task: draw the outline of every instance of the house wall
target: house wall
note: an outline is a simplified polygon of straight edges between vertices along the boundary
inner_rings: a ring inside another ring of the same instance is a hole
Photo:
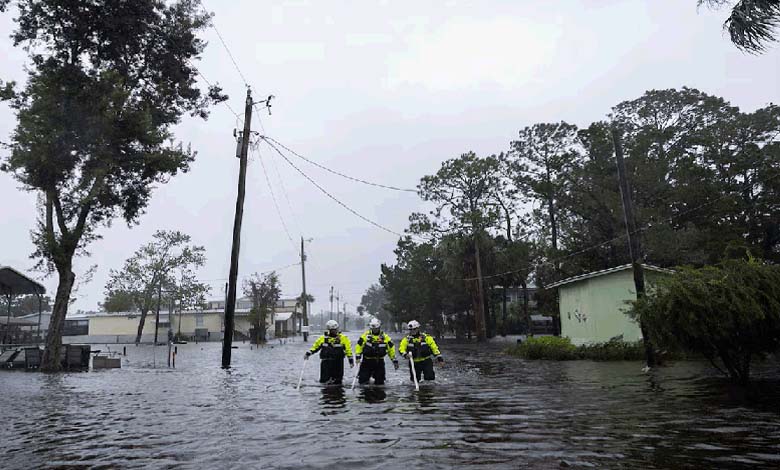
[[[140,320],[140,314],[135,315],[97,316],[89,317],[89,336],[115,335],[133,335],[137,334],[138,327]],[[146,318],[142,334],[154,336],[155,328],[155,314],[149,313]],[[168,326],[160,327],[160,332],[167,332]],[[165,317],[161,316],[161,323],[167,320],[167,314]]]
[[[604,342],[623,334],[623,341],[635,341],[641,339],[641,331],[638,324],[625,313],[629,307],[627,302],[636,299],[632,269],[624,270],[567,284],[559,288],[560,302],[561,335],[570,338],[575,345]],[[649,288],[662,273],[645,270],[646,282]]]
[[[208,313],[186,312],[181,315],[173,314],[172,326],[174,333],[180,332],[185,336],[193,336],[196,329],[205,329],[212,334],[222,330],[222,319],[220,313]],[[178,326],[181,320],[181,327]]]

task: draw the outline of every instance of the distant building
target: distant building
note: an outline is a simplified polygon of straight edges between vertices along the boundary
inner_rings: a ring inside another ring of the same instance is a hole
[[[156,324],[156,310],[147,313],[140,342],[154,342],[156,328],[158,341],[166,341],[169,329],[174,335],[179,334],[186,339],[198,339],[204,341],[222,341],[224,334],[224,300],[214,300],[207,302],[204,309],[188,310],[169,314],[168,309],[160,311],[159,324]],[[65,342],[72,343],[130,343],[135,341],[140,319],[140,312],[97,312],[67,316],[63,334]],[[266,319],[267,338],[286,336],[296,333],[295,323],[297,303],[295,299],[280,299],[275,308]],[[237,299],[234,322],[234,340],[249,339],[251,326],[249,319],[251,307],[251,299],[245,297]]]
[[[506,300],[508,304],[516,302],[523,304],[525,292],[521,286],[509,286],[506,290]],[[534,284],[529,283],[526,289],[528,297],[530,311],[535,311],[537,304],[536,294],[538,289]],[[500,295],[503,290],[503,287],[499,285],[495,285],[491,288]]]
[[[628,307],[628,302],[636,299],[632,268],[630,264],[569,278],[549,285],[548,288],[558,288],[561,325],[561,335],[570,338],[575,345],[605,342],[611,339],[620,339],[624,341],[635,341],[641,339],[641,332],[638,324],[625,313]],[[644,264],[645,283],[650,288],[659,277],[670,275],[674,271]]]

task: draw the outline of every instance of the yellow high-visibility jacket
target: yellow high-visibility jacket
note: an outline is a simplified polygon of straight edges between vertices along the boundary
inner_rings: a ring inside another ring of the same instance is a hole
[[[310,349],[311,354],[316,354],[319,350],[321,359],[343,359],[345,356],[348,357],[350,362],[353,361],[352,354],[351,343],[348,337],[342,333],[341,333],[336,337],[329,336],[326,332],[316,340]]]
[[[395,360],[396,354],[395,347],[389,335],[383,332],[378,335],[371,334],[371,330],[366,330],[358,340],[355,347],[355,354],[359,356],[363,355],[365,359],[381,359],[387,354],[391,360]]]
[[[431,357],[432,355],[437,357],[441,355],[440,351],[432,336],[422,333],[417,336],[406,336],[400,342],[398,350],[401,355],[406,354],[407,351],[412,352],[414,362],[421,362]]]

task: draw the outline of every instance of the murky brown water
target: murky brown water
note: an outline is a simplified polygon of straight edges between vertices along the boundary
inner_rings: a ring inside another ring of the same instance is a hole
[[[65,468],[313,468],[337,465],[341,468],[545,468],[780,468],[780,382],[769,380],[748,398],[728,388],[701,363],[681,363],[643,375],[639,363],[528,362],[498,354],[497,347],[477,348],[473,345],[442,344],[448,366],[437,370],[437,381],[415,393],[404,369],[396,373],[389,367],[387,387],[360,389],[322,388],[317,384],[318,358],[309,362],[301,391],[295,389],[305,346],[300,342],[250,351],[248,343],[233,351],[233,370],[221,370],[219,343],[180,345],[176,370],[158,368],[164,361],[164,347],[157,348],[155,369],[152,348],[130,346],[121,370],[50,375],[19,372],[0,372],[0,401],[2,408],[0,469]],[[762,366],[771,379],[773,364]]]

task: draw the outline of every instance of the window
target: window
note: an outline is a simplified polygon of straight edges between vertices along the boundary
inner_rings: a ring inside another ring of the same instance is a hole
[[[203,315],[196,315],[195,318],[197,327],[201,327],[204,326],[204,320]]]

